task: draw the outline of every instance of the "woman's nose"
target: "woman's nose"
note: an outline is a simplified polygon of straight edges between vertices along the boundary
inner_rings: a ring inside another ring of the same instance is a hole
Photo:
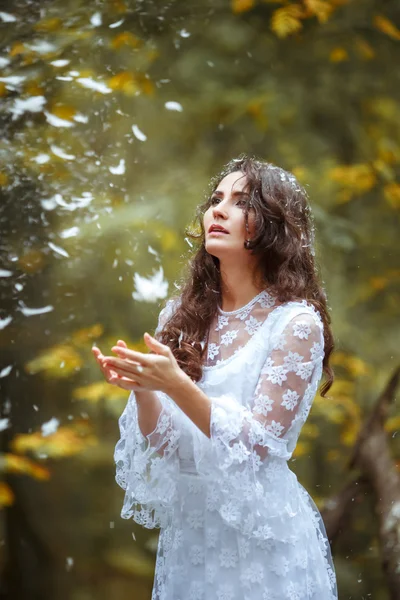
[[[220,206],[220,204],[214,206],[212,211],[214,218],[216,215],[220,215],[226,218],[227,214],[226,210],[225,208]]]

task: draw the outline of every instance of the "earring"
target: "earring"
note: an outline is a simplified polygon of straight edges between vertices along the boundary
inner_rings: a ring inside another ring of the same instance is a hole
[[[252,240],[247,239],[244,244],[245,246],[245,248],[249,248],[250,242]]]

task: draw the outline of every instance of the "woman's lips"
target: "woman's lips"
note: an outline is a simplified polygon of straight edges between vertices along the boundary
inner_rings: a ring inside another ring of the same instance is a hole
[[[227,235],[228,233],[229,232],[225,232],[218,230],[213,230],[209,232],[209,235]]]

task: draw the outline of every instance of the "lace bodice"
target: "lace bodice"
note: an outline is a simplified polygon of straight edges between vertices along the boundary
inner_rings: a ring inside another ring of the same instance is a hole
[[[219,307],[209,329],[207,356],[203,365],[203,377],[199,384],[207,394],[215,392],[215,385],[225,384],[227,391],[238,399],[248,397],[239,403],[250,411],[242,423],[243,427],[234,447],[238,452],[240,448],[256,450],[259,456],[266,456],[259,446],[249,442],[248,435],[265,442],[266,435],[277,441],[285,440],[288,447],[284,451],[281,443],[282,456],[289,457],[295,446],[302,425],[307,418],[316,389],[316,385],[321,376],[324,353],[323,323],[317,310],[305,300],[279,304],[267,290],[263,290],[246,305],[234,311],[224,311]],[[161,330],[179,303],[179,299],[169,301],[161,312],[156,332]],[[214,404],[221,406],[221,400],[217,399]],[[251,388],[252,381],[256,387]]]
[[[228,360],[245,346],[259,329],[272,309],[277,305],[274,297],[264,290],[244,306],[234,311],[224,311],[218,306],[218,312],[211,325],[209,331],[208,349],[207,356],[204,366],[207,368],[220,364]]]

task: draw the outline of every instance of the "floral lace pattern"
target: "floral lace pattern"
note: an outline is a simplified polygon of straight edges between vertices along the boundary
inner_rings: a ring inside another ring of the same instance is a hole
[[[277,305],[265,289],[243,308],[226,313],[219,308],[208,334],[208,353],[202,379],[197,385],[203,389],[211,403],[210,438],[206,437],[167,395],[157,392],[161,407],[155,431],[144,438],[138,424],[135,397],[133,392],[119,421],[121,436],[115,451],[117,481],[126,492],[121,517],[131,518],[145,527],[161,527],[152,600],[337,600],[336,576],[323,522],[316,506],[287,464],[295,447],[301,429],[308,416],[321,377],[324,352],[323,324],[318,311],[304,300]],[[174,309],[174,302],[169,302],[160,314],[157,331],[162,328]]]

